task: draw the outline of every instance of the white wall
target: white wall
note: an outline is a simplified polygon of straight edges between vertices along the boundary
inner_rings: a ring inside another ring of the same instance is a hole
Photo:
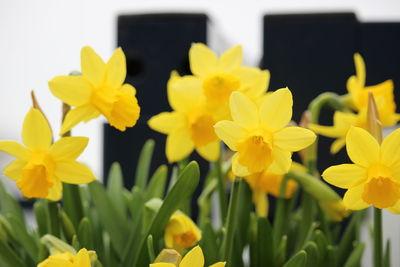
[[[261,55],[262,35],[262,15],[266,13],[281,13],[343,11],[355,11],[361,21],[400,21],[400,5],[398,0],[384,1],[367,0],[327,1],[316,0],[290,1],[286,0],[268,1],[203,0],[199,1],[170,0],[116,1],[82,0],[59,1],[51,0],[24,1],[20,0],[0,0],[0,139],[20,139],[21,126],[23,118],[30,106],[29,90],[34,90],[56,133],[59,129],[61,113],[60,103],[49,92],[47,82],[56,75],[65,74],[75,69],[79,69],[79,50],[84,45],[91,45],[102,57],[107,58],[111,55],[116,42],[116,15],[123,13],[183,11],[205,12],[209,14],[217,31],[218,39],[211,40],[211,45],[219,50],[224,49],[230,45],[240,43],[244,46],[246,63],[250,65],[257,63]],[[101,120],[97,120],[74,128],[74,135],[85,135],[91,138],[88,148],[81,157],[81,160],[89,164],[97,175],[101,175]],[[387,217],[385,225],[391,223],[390,230],[385,229],[386,235],[390,234],[396,241],[393,247],[396,262],[395,266],[399,266],[399,243],[400,237],[398,217]],[[2,154],[0,158],[0,169],[10,159]]]

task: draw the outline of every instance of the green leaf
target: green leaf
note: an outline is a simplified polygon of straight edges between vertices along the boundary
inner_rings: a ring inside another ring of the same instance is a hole
[[[49,233],[53,235],[53,236],[60,237],[60,223],[58,213],[59,208],[57,203],[52,201],[46,201],[49,214],[50,224],[49,222],[50,229]]]
[[[161,165],[155,172],[151,178],[146,190],[145,197],[146,201],[151,199],[152,198],[162,198],[164,194],[166,184],[167,180],[168,169],[166,165]]]
[[[13,214],[14,218],[16,218],[21,223],[25,226],[25,220],[21,207],[17,201],[9,194],[6,191],[4,186],[2,182],[0,180],[0,213],[5,215],[9,214]]]
[[[277,266],[281,266],[285,261],[287,256],[287,242],[288,238],[287,235],[283,235],[279,244],[279,246],[277,250],[276,260],[276,264]]]
[[[147,239],[147,245],[148,253],[150,261],[150,263],[154,262],[155,257],[153,241],[152,235],[149,235]]]
[[[140,154],[136,170],[135,183],[135,185],[142,189],[145,189],[148,180],[151,161],[155,145],[155,144],[154,140],[150,139],[149,138],[144,145]]]
[[[123,177],[122,170],[119,163],[118,162],[114,162],[111,166],[108,177],[107,192],[111,201],[113,202],[114,206],[120,214],[121,216],[125,216],[126,212],[126,206],[123,194],[124,187],[123,184]]]
[[[283,267],[302,267],[306,266],[307,260],[307,253],[303,250],[301,250],[297,253],[284,264]]]
[[[110,199],[105,190],[102,184],[96,181],[88,185],[91,196],[99,217],[100,222],[106,231],[110,234],[111,242],[117,253],[121,256],[123,251],[126,247],[127,237],[127,233],[129,233],[129,228],[127,222],[116,209],[113,203]]]
[[[267,219],[263,217],[257,217],[257,245],[256,249],[258,250],[258,262],[263,265],[270,267],[275,266],[275,252],[273,236],[273,231],[271,226]]]
[[[319,261],[320,257],[319,253],[318,248],[315,242],[310,241],[305,245],[304,250],[306,251],[307,255],[307,262],[306,266],[309,267],[314,267],[318,266]]]
[[[295,180],[301,185],[304,190],[315,198],[319,200],[326,200],[337,201],[341,200],[340,196],[332,189],[320,179],[312,175],[306,173],[294,172],[292,171],[287,174],[287,176]]]
[[[360,212],[354,212],[351,218],[350,222],[346,228],[344,233],[339,243],[337,255],[338,265],[342,267],[345,263],[351,252],[353,247],[353,243],[356,239],[357,233],[356,233],[358,230],[360,225],[360,221],[364,213]]]
[[[90,250],[94,249],[93,241],[92,237],[93,235],[90,223],[88,218],[86,217],[84,217],[81,221],[79,225],[78,232],[78,238],[79,242],[82,247],[87,249]]]
[[[389,238],[386,243],[386,246],[384,256],[384,262],[383,266],[386,267],[390,267],[391,265],[391,243]]]
[[[324,234],[321,230],[317,229],[314,233],[314,240],[317,245],[319,253],[320,254],[318,266],[322,266],[325,261],[326,257],[326,252],[328,244],[327,240]]]
[[[209,220],[206,222],[204,222],[204,226],[202,230],[202,237],[200,241],[200,247],[202,248],[205,259],[205,266],[209,266],[214,263],[218,261],[218,252],[217,237],[211,224]]]
[[[149,264],[149,261],[146,248],[145,240],[148,235],[152,235],[154,242],[158,242],[162,235],[171,215],[178,209],[180,205],[192,195],[198,184],[199,180],[199,165],[195,162],[190,162],[181,173],[175,184],[168,193],[163,203],[145,235],[141,240],[138,252],[140,253],[139,255],[132,253],[131,242],[129,242],[125,249],[122,266],[126,267],[133,266],[145,266]]]
[[[358,243],[354,249],[352,249],[351,253],[344,266],[345,267],[356,267],[361,266],[361,259],[364,251],[365,245],[364,243]]]
[[[18,243],[19,243],[28,254],[35,263],[37,261],[38,251],[38,245],[35,241],[33,237],[28,233],[26,227],[25,229],[25,225],[21,224],[21,222],[11,214],[9,214],[7,219],[11,226],[12,227],[13,235]]]
[[[84,215],[83,209],[82,198],[80,193],[80,189],[79,185],[78,185],[63,183],[63,207],[66,213],[71,220],[76,230],[78,227],[80,222]]]
[[[44,200],[37,200],[34,204],[34,211],[37,224],[40,237],[44,236],[45,234],[49,233],[50,229],[49,222],[49,216],[47,207],[44,202]]]
[[[72,241],[72,237],[76,234],[75,229],[72,222],[71,221],[68,217],[68,216],[61,208],[59,211],[59,219],[61,223],[61,227],[66,238],[68,242],[70,242]]]
[[[20,256],[15,253],[8,245],[7,243],[1,240],[0,241],[0,263],[2,263],[1,267],[26,267],[26,266],[21,260]]]

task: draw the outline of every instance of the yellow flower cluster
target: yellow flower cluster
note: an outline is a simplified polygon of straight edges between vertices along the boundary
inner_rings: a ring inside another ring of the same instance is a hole
[[[37,267],[92,267],[91,263],[90,258],[88,251],[84,248],[77,253],[77,255],[73,255],[69,252],[61,253],[50,256],[45,260],[39,264],[38,265]]]
[[[24,146],[14,141],[0,141],[0,150],[17,158],[4,169],[4,175],[15,181],[24,196],[28,198],[45,198],[55,201],[61,200],[62,195],[62,183],[83,184],[92,182],[95,178],[92,172],[84,165],[75,160],[81,154],[87,145],[89,139],[85,137],[63,137],[53,144],[53,138],[51,129],[47,120],[39,109],[33,107],[26,116],[23,124],[22,137]],[[81,59],[82,75],[76,76],[57,76],[49,82],[50,91],[65,103],[75,107],[66,114],[60,133],[62,136],[78,123],[82,121],[86,122],[103,114],[113,126],[122,131],[135,124],[139,116],[140,108],[137,103],[134,87],[128,84],[123,84],[126,74],[126,61],[124,53],[119,47],[106,64],[90,47],[83,47],[81,53]]]
[[[379,84],[372,86],[366,86],[366,69],[364,61],[360,54],[356,53],[354,56],[356,75],[352,75],[347,81],[347,88],[348,94],[346,98],[349,107],[357,113],[349,112],[336,111],[333,120],[333,126],[323,126],[310,123],[309,128],[319,134],[336,139],[332,144],[331,149],[331,153],[334,154],[344,147],[346,140],[346,136],[351,126],[360,127],[366,129],[367,114],[368,92],[372,92],[376,100],[377,108],[381,118],[381,122],[383,126],[394,126],[400,118],[400,114],[396,114],[396,104],[394,100],[394,86],[392,80],[388,80]]]

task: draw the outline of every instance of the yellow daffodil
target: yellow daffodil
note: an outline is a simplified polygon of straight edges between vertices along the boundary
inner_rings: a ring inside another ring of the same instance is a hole
[[[180,83],[186,83],[190,88],[190,84],[199,82],[191,76],[179,77],[172,75],[171,79],[168,84],[168,97],[170,105],[174,111],[170,112],[163,112],[151,118],[148,122],[149,126],[154,130],[168,135],[166,142],[166,155],[169,162],[175,162],[181,160],[189,155],[194,149],[204,158],[209,161],[216,161],[220,153],[220,145],[219,140],[214,131],[213,125],[217,122],[211,111],[207,109],[201,90],[186,90],[184,86],[176,86],[175,80],[180,79]]]
[[[97,117],[102,114],[106,117],[111,125],[120,130],[123,131],[128,127],[134,126],[139,117],[140,109],[135,96],[136,92],[135,88],[128,84],[123,84],[126,76],[126,58],[121,48],[117,49],[106,64],[91,47],[86,46],[81,49],[81,76],[58,76],[52,79],[49,83],[50,90],[56,97],[74,108],[69,111],[66,116],[61,129],[60,135],[64,134],[77,124],[83,121],[86,122]]]
[[[37,265],[37,267],[91,267],[91,263],[90,258],[88,251],[84,248],[83,247],[75,256],[68,252],[63,253],[50,256],[45,260]]]
[[[358,210],[366,208],[372,205],[381,209],[387,209],[393,213],[400,213],[400,129],[396,130],[383,140],[381,145],[378,144],[377,140],[364,129],[352,126],[347,135],[346,142],[347,153],[354,164],[345,164],[333,166],[325,170],[322,176],[328,182],[338,187],[348,189],[344,196],[343,202],[347,209]]]
[[[335,155],[339,151],[345,146],[346,140],[346,136],[351,126],[366,128],[366,110],[364,109],[363,111],[357,114],[351,112],[347,112],[335,111],[333,119],[333,126],[325,126],[314,124],[309,124],[307,127],[316,133],[321,135],[336,139],[332,144],[330,148],[330,152]]]
[[[23,124],[22,137],[24,145],[14,141],[0,141],[0,151],[3,151],[17,158],[17,159],[7,166],[4,171],[4,175],[15,181],[17,185],[21,190],[23,195],[28,198],[47,198],[55,201],[60,199],[62,194],[62,182],[77,184],[91,183],[95,178],[91,171],[84,165],[76,161],[76,159],[86,147],[89,139],[85,137],[65,137],[52,144],[52,136],[50,127],[47,121],[43,115],[39,110],[32,108],[26,116]]]
[[[194,246],[201,238],[201,232],[194,222],[187,216],[181,212],[175,212],[170,218],[165,230],[164,235],[165,244],[167,248],[172,248],[180,252],[181,252],[186,248]]]
[[[336,139],[332,144],[330,150],[331,154],[335,154],[342,149],[345,145],[346,136],[351,126],[360,127],[366,129],[367,123],[367,105],[362,109],[356,114],[351,112],[347,112],[335,111],[333,121],[334,126],[325,126],[314,124],[309,124],[309,128],[318,134]],[[383,126],[393,126],[400,118],[399,114],[391,112],[387,108],[387,104],[384,98],[378,98],[376,102],[378,111],[380,115],[381,121]],[[394,105],[394,101],[391,102],[393,103],[388,105]],[[393,106],[393,110],[395,110],[395,106]]]
[[[347,89],[350,95],[352,105],[356,110],[360,110],[367,107],[368,99],[368,92],[372,91],[374,96],[376,100],[383,98],[386,103],[386,109],[388,109],[387,114],[394,113],[396,108],[395,109],[394,97],[393,93],[394,87],[392,80],[388,80],[377,85],[371,86],[365,86],[366,80],[366,69],[364,61],[360,54],[356,53],[354,56],[354,60],[356,72],[356,75],[352,75],[347,81]]]
[[[292,152],[300,150],[308,146],[314,142],[316,137],[312,131],[299,127],[286,127],[290,121],[292,116],[292,95],[289,89],[285,88],[276,91],[266,97],[262,104],[258,106],[242,93],[238,92],[233,92],[230,98],[230,109],[233,121],[224,120],[217,123],[214,127],[217,135],[231,150],[236,151],[232,159],[232,170],[235,175],[243,177],[259,172],[266,171],[277,174],[284,174],[288,172],[292,162],[291,158]]]
[[[199,246],[196,246],[187,253],[184,257],[178,264],[166,262],[159,262],[151,264],[150,263],[150,267],[203,267],[204,265],[204,256],[202,250]],[[223,267],[225,266],[225,262],[219,262],[209,266],[212,267]]]
[[[352,212],[348,209],[346,207],[343,203],[343,200],[337,201],[321,200],[318,202],[320,206],[325,212],[332,221],[339,222],[350,215]]]
[[[181,87],[188,92],[193,90],[196,91],[200,90],[206,99],[208,107],[217,116],[218,120],[225,119],[230,119],[229,108],[229,98],[231,93],[235,91],[239,91],[245,94],[253,100],[255,100],[267,90],[270,76],[268,71],[263,71],[257,68],[252,67],[242,66],[242,46],[235,46],[227,50],[219,57],[205,45],[200,43],[194,43],[190,49],[189,53],[190,67],[193,75],[183,77],[190,77],[193,82],[189,84],[185,79],[178,79],[174,82],[176,87]]]
[[[269,206],[267,195],[269,194],[279,198],[280,193],[280,189],[282,181],[284,175],[281,175],[270,173],[267,171],[262,172],[243,177],[250,186],[252,190],[252,196],[253,202],[255,206],[257,215],[265,217],[268,214]],[[291,198],[298,187],[297,182],[292,179],[288,179],[286,183],[286,189],[284,194],[284,198]],[[303,172],[307,172],[306,168],[300,164],[292,161],[291,170]]]

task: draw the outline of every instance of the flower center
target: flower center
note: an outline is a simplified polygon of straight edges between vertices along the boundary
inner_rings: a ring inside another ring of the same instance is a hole
[[[224,102],[228,101],[231,93],[239,88],[240,84],[240,80],[232,75],[226,74],[217,74],[212,76],[205,79],[203,83],[203,88],[205,96],[210,100],[214,102]]]
[[[267,140],[265,140],[263,136],[258,135],[252,136],[238,143],[237,146],[239,156],[238,160],[240,164],[248,168],[249,172],[252,173],[260,172],[266,169],[271,163],[273,159],[271,145]]]
[[[395,205],[400,198],[400,186],[398,183],[387,177],[383,177],[379,176],[380,177],[375,177],[365,184],[364,189],[364,193],[363,191],[362,197],[365,202],[374,206],[381,209],[391,207]]]
[[[215,133],[213,126],[215,122],[211,116],[207,115],[202,115],[194,120],[194,122],[190,124],[190,134],[193,141],[196,145],[197,146],[202,146],[206,145],[211,142],[216,141],[218,138]]]
[[[192,232],[185,232],[185,233],[177,235],[174,235],[174,243],[180,247],[185,248],[193,246],[197,241],[195,234]]]
[[[105,87],[103,88],[99,88],[93,91],[91,100],[93,104],[99,112],[103,114],[108,120],[110,124],[121,131],[126,130],[126,127],[131,127],[135,125],[138,118],[139,118],[140,108],[134,95],[126,91],[118,90],[110,88]]]
[[[34,153],[28,162],[25,166],[22,171],[22,178],[17,181],[17,185],[22,191],[23,195],[29,198],[43,198],[47,197],[49,189],[54,185],[53,177],[54,167],[54,163],[50,157],[44,153]]]

